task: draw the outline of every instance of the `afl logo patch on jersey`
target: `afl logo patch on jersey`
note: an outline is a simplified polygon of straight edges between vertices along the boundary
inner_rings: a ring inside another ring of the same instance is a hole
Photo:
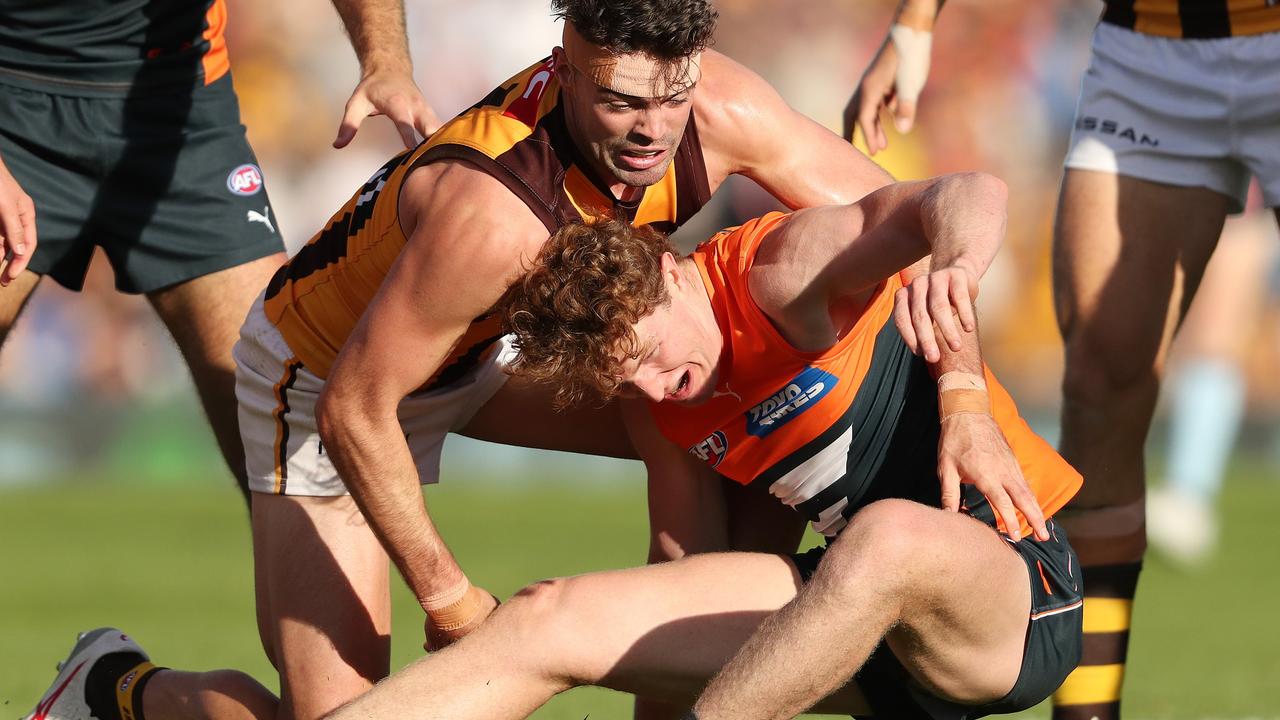
[[[242,164],[231,171],[227,179],[227,187],[230,192],[239,196],[251,196],[260,192],[263,186],[263,179],[259,168],[254,164]]]
[[[746,419],[747,431],[752,436],[763,438],[775,431],[808,409],[830,391],[839,382],[836,377],[815,367],[809,367],[800,373],[784,387],[748,411]]]
[[[727,454],[728,442],[726,435],[720,431],[716,431],[696,445],[689,449],[689,453],[705,462],[713,468],[718,466]]]

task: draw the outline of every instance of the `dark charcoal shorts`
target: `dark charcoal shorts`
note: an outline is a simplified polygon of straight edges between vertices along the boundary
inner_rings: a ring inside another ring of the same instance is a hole
[[[102,247],[115,272],[117,289],[130,293],[146,293],[282,251],[283,245],[257,163],[240,121],[238,104],[229,73],[208,86],[177,92],[134,96],[92,97],[61,93],[55,86],[46,91],[6,84],[0,74],[0,156],[21,186],[34,199],[39,243],[29,268],[73,290],[80,290],[95,247]]]
[[[1082,642],[1082,609],[1083,591],[1077,559],[1062,528],[1049,519],[1051,539],[1043,543],[1031,538],[1009,544],[1022,558],[1028,569],[1032,602],[1020,674],[1012,690],[998,701],[980,706],[966,706],[936,697],[916,682],[882,641],[855,677],[876,718],[892,718],[896,720],[969,720],[993,714],[1013,713],[1034,706],[1050,696],[1079,662]],[[815,572],[826,547],[818,547],[791,557],[806,583]],[[973,513],[981,520],[991,513],[985,507]],[[973,501],[965,494],[971,511],[977,503],[985,506],[985,501]]]

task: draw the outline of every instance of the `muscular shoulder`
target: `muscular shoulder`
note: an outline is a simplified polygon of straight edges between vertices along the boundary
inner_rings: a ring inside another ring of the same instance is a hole
[[[703,54],[703,75],[695,94],[694,111],[707,164],[709,177],[714,186],[730,174],[741,172],[754,164],[754,150],[760,143],[762,129],[777,123],[782,114],[789,112],[789,108],[774,88],[754,71],[718,52],[708,50]]]
[[[521,274],[548,238],[547,230],[530,209],[500,181],[465,161],[449,160],[431,164],[414,171],[406,180],[400,196],[400,214],[402,227],[409,240],[406,249],[431,277],[448,280],[483,298],[495,300]]]

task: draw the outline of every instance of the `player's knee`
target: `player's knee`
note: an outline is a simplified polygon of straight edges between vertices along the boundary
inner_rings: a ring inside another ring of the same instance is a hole
[[[590,606],[590,592],[582,591],[580,578],[556,578],[538,582],[524,588],[502,606],[504,630],[513,641],[511,645],[516,654],[529,649],[530,670],[567,688],[590,683],[600,674],[590,656],[591,643],[584,636],[585,628],[583,618]]]
[[[899,499],[888,499],[875,502],[858,511],[824,557],[819,572],[851,586],[873,576],[898,583],[908,581],[914,574],[913,570],[929,562],[936,554],[921,551],[931,541],[936,526],[926,517],[930,509],[911,501]]]
[[[1138,352],[1126,343],[1105,341],[1083,331],[1067,338],[1063,388],[1064,396],[1070,400],[1095,404],[1105,404],[1135,392],[1147,392],[1154,393],[1158,391],[1158,377],[1154,360],[1149,354]]]

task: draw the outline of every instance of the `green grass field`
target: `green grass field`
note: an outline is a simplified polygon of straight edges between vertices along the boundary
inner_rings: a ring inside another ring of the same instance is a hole
[[[247,517],[237,495],[214,480],[173,485],[99,480],[0,489],[0,720],[14,719],[27,712],[54,675],[54,663],[64,655],[78,630],[112,623],[135,635],[159,664],[192,669],[231,667],[246,670],[274,688],[275,678],[260,649],[254,623]],[[1280,712],[1280,621],[1275,620],[1275,600],[1280,594],[1274,551],[1280,538],[1274,519],[1280,509],[1280,484],[1258,472],[1240,472],[1231,478],[1224,499],[1224,538],[1218,558],[1201,572],[1186,575],[1153,558],[1142,578],[1125,707],[1129,718],[1279,718]],[[644,555],[646,536],[642,486],[637,481],[594,486],[582,482],[505,484],[459,480],[428,491],[434,516],[472,577],[502,597],[541,577],[636,564]],[[535,716],[541,720],[628,717],[629,697],[591,689],[568,692]],[[403,666],[420,652],[420,612],[403,587],[397,595],[393,667]],[[1044,706],[1024,717],[1048,717]]]

